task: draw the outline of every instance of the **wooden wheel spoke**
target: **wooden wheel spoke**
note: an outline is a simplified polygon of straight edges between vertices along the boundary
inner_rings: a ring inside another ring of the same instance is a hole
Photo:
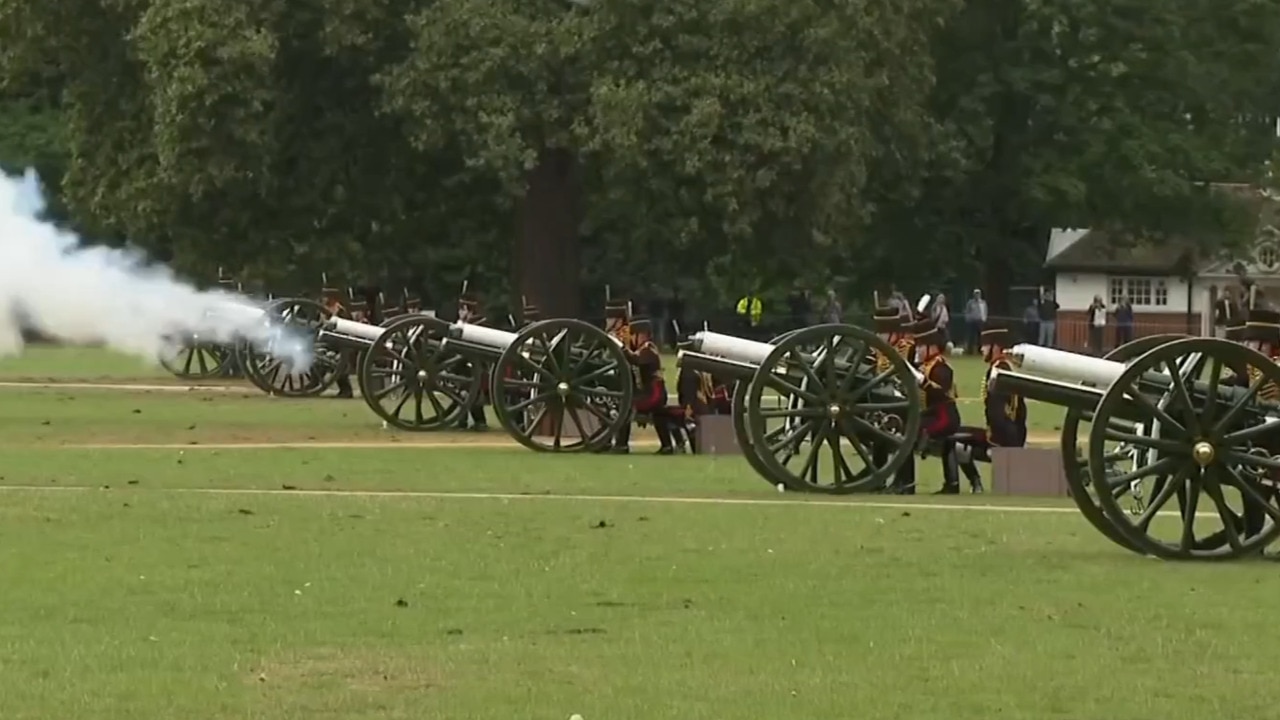
[[[1185,385],[1186,380],[1184,376],[1185,372],[1174,359],[1166,359],[1164,363],[1173,391],[1174,399],[1183,412],[1184,427],[1189,430],[1192,435],[1201,435],[1200,419]]]
[[[1141,407],[1161,424],[1161,433],[1166,434],[1171,430],[1185,437],[1188,433],[1187,428],[1181,423],[1176,420],[1130,383],[1128,387],[1128,395],[1135,403]],[[1177,384],[1176,378],[1173,384]]]
[[[905,442],[905,438],[901,436],[889,433],[857,416],[850,416],[848,419],[849,423],[855,426],[856,430],[861,433],[871,435],[879,442],[895,448],[901,445]]]
[[[1219,467],[1206,468],[1202,476],[1202,485],[1205,492],[1210,498],[1213,503],[1224,528],[1223,532],[1230,546],[1237,551],[1244,550],[1244,544],[1236,527],[1239,519],[1229,506],[1223,492],[1218,475],[1221,471]]]
[[[1217,436],[1223,434],[1232,427],[1246,407],[1254,401],[1267,379],[1264,372],[1250,384],[1247,390],[1238,397],[1231,406],[1218,420],[1210,434]]]
[[[1158,514],[1179,491],[1185,483],[1189,468],[1184,465],[1173,477],[1160,484],[1155,496],[1135,521],[1134,525],[1146,532],[1150,524]],[[1127,490],[1128,486],[1122,486]]]
[[[1117,475],[1108,475],[1105,479],[1105,483],[1108,488],[1126,487],[1139,480],[1149,477],[1168,473],[1175,470],[1179,467],[1186,464],[1186,460],[1181,458],[1165,457],[1153,463],[1139,468],[1135,470]]]
[[[1120,432],[1109,427],[1105,431],[1105,436],[1108,441],[1118,442],[1142,448],[1157,450],[1165,454],[1180,454],[1185,455],[1187,451],[1185,443],[1140,434]]]

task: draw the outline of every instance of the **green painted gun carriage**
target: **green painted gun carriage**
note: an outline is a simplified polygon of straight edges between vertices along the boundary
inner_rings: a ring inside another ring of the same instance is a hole
[[[1280,464],[1280,369],[1273,360],[1244,344],[1223,339],[1157,336],[1122,346],[1103,359],[1029,345],[1018,345],[1008,352],[1016,369],[992,373],[992,387],[1066,409],[1061,441],[1064,468],[1074,501],[1089,522],[1113,542],[1132,551],[1161,558],[1218,560],[1260,555],[1280,534],[1280,503],[1277,494]]]
[[[793,331],[767,343],[706,331],[693,334],[676,360],[680,367],[705,372],[735,383],[732,405],[734,429],[738,444],[751,467],[769,483],[794,491],[842,494],[882,489],[913,453],[923,417],[919,374],[886,342],[870,331],[851,325],[830,324]],[[877,356],[887,359],[887,370],[877,366]]]

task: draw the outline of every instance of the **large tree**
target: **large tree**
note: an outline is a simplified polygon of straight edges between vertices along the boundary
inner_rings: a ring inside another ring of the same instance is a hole
[[[873,209],[861,199],[871,163],[884,151],[926,149],[919,139],[931,74],[926,52],[928,33],[949,10],[946,0],[836,4],[799,0],[726,0],[722,2],[616,0],[577,4],[507,0],[438,0],[412,18],[413,53],[385,76],[387,106],[408,119],[415,144],[426,151],[461,142],[467,156],[499,177],[513,198],[523,198],[515,256],[522,291],[556,313],[576,312],[582,216],[596,241],[608,237],[618,255],[637,264],[701,273],[718,257],[740,292],[753,283],[774,282],[822,259],[832,238],[850,240]]]
[[[1187,234],[1215,242],[1229,242],[1250,225],[1226,195],[1210,193],[1206,182],[1258,182],[1275,143],[1275,121],[1280,112],[1280,59],[1274,44],[1280,33],[1280,0],[1196,0],[1155,5],[1137,0],[967,0],[963,11],[936,36],[934,55],[939,74],[932,112],[945,124],[952,153],[935,154],[949,163],[930,173],[923,202],[903,206],[892,220],[908,234],[945,247],[946,263],[969,259],[982,274],[997,306],[1014,278],[1033,279],[1043,257],[1048,229],[1055,226],[1123,228],[1118,237],[1167,233]]]

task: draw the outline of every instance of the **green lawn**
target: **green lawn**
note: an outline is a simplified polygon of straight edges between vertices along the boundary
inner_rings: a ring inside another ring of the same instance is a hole
[[[1261,610],[1273,600],[1271,564],[1183,565],[1147,560],[1112,546],[1062,501],[979,497],[833,499],[778,495],[736,458],[561,456],[466,445],[478,436],[453,436],[449,449],[381,431],[360,401],[283,401],[249,393],[4,388],[0,391],[0,571],[8,589],[0,601],[0,718],[6,720],[479,719],[507,718],[613,720],[720,720],[888,718],[943,720],[1128,718],[1159,720],[1274,715],[1267,643],[1254,641]],[[331,448],[318,443],[394,439],[399,447]],[[209,443],[302,442],[304,447],[235,449]],[[174,445],[167,448],[81,447],[134,442]],[[29,373],[25,359],[6,363],[5,374]]]

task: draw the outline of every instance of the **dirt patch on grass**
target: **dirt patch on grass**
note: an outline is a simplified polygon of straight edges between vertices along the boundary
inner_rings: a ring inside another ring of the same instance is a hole
[[[423,690],[442,685],[442,676],[437,668],[420,659],[431,655],[426,652],[414,655],[364,649],[315,648],[311,650],[294,652],[284,657],[270,660],[250,669],[246,682],[265,687],[276,687],[292,690],[314,686],[340,684],[350,690],[365,692]]]

